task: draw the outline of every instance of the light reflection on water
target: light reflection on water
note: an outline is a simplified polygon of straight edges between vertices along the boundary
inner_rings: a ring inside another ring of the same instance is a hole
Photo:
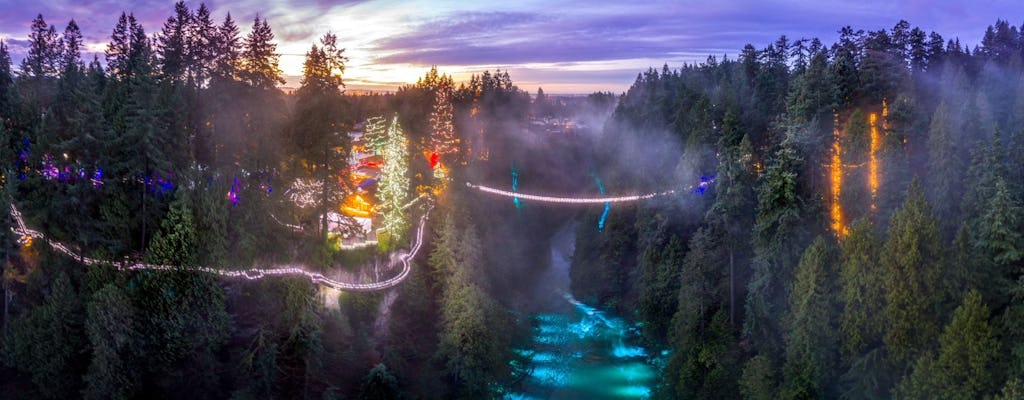
[[[649,397],[657,372],[650,362],[646,350],[635,343],[640,335],[638,327],[616,317],[577,301],[569,295],[564,295],[565,299],[574,306],[569,314],[541,314],[534,316],[536,326],[530,348],[516,351],[530,361],[529,377],[524,378],[521,392],[507,395],[505,399],[643,399]]]

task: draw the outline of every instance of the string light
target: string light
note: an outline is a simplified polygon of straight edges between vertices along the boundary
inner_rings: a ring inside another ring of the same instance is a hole
[[[870,143],[869,166],[869,186],[871,201],[870,207],[872,211],[876,211],[877,207],[876,202],[879,185],[879,164],[877,154],[880,148],[881,142],[878,126],[878,115],[872,112],[869,116],[870,130]]]
[[[593,204],[614,203],[631,202],[649,199],[656,197],[674,194],[674,190],[627,196],[609,197],[563,197],[528,194],[517,192],[512,192],[466,182],[466,186],[472,188],[488,193],[499,195],[507,197],[542,202],[562,204]]]
[[[247,280],[256,280],[274,276],[303,276],[315,283],[339,290],[356,291],[373,291],[386,289],[401,283],[411,272],[411,260],[417,255],[422,246],[426,224],[433,206],[431,204],[422,216],[410,251],[392,256],[389,268],[393,269],[400,263],[402,269],[397,275],[384,281],[365,283],[354,283],[337,280],[326,276],[318,272],[311,272],[305,265],[289,264],[268,268],[250,268],[242,270],[229,270],[207,267],[197,267],[193,268],[125,261],[99,260],[77,254],[62,243],[48,239],[41,232],[27,228],[21,214],[14,204],[11,204],[10,211],[17,224],[16,233],[25,237],[22,242],[31,243],[32,238],[44,241],[54,249],[63,254],[88,266],[99,264],[110,264],[121,270],[133,271],[146,270],[160,271],[177,270],[193,270],[212,274],[227,278],[243,278]]]

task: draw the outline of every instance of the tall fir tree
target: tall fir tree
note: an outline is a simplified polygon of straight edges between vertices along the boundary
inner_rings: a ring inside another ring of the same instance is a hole
[[[786,360],[783,368],[785,376],[783,387],[783,397],[792,398],[813,398],[830,397],[829,383],[834,381],[834,368],[837,360],[836,307],[832,295],[835,291],[832,265],[834,257],[833,250],[825,238],[819,236],[804,252],[796,269],[792,290],[789,297],[790,313],[787,319],[787,331]]]
[[[758,350],[776,353],[782,349],[781,336],[782,328],[777,316],[787,311],[788,291],[785,282],[790,282],[798,259],[801,246],[802,201],[799,197],[797,173],[801,161],[792,147],[785,144],[775,154],[757,190],[758,198],[757,214],[753,237],[754,251],[753,274],[748,285],[744,334]]]
[[[851,226],[849,235],[842,240],[841,247],[839,280],[840,284],[840,299],[845,306],[839,324],[842,354],[846,360],[852,360],[867,351],[881,345],[883,323],[878,317],[882,312],[885,302],[883,287],[884,272],[881,268],[879,257],[879,239],[876,234],[874,225],[867,219],[860,219]]]
[[[241,57],[240,78],[254,88],[270,89],[277,85],[285,82],[282,76],[282,72],[278,64],[279,58],[277,51],[277,45],[273,42],[274,35],[266,19],[260,19],[258,15],[254,21],[251,32],[245,37]]]
[[[232,18],[230,13],[228,13],[221,25],[215,28],[214,35],[214,39],[210,43],[213,61],[210,73],[212,79],[226,82],[237,79],[241,65],[241,53],[242,43],[239,29]]]
[[[884,339],[890,358],[896,365],[905,366],[931,348],[940,328],[940,319],[948,299],[946,289],[941,283],[944,276],[944,255],[936,221],[927,202],[924,197],[919,182],[915,181],[910,187],[905,205],[894,213],[888,232],[888,240],[883,247],[881,260],[885,276],[883,284],[886,300],[883,316],[886,327]]]
[[[194,15],[183,0],[174,4],[174,14],[167,19],[161,32],[157,37],[156,49],[160,59],[160,70],[163,78],[176,83],[183,83],[186,78],[187,70],[191,63],[190,56],[189,29],[193,22]]]

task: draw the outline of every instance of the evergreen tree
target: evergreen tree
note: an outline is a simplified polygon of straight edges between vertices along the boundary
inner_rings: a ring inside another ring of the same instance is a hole
[[[147,261],[154,264],[189,267],[196,266],[198,257],[196,249],[197,244],[196,233],[191,210],[189,205],[190,201],[184,193],[179,193],[162,224],[160,232],[154,237],[146,254]]]
[[[207,83],[213,69],[217,55],[217,51],[222,49],[218,43],[219,35],[218,29],[212,21],[209,8],[202,2],[194,15],[188,28],[186,45],[189,51],[188,75],[189,79],[195,87],[204,87]],[[237,46],[237,30],[235,38]]]
[[[888,240],[883,247],[881,260],[885,276],[883,284],[886,295],[886,303],[883,313],[886,326],[884,340],[892,361],[898,365],[905,365],[928,350],[939,331],[939,322],[947,297],[941,282],[943,275],[943,255],[937,223],[931,213],[931,209],[924,197],[919,183],[915,181],[909,189],[906,204],[894,213],[888,232]]]
[[[211,184],[205,187],[200,184],[192,194],[193,200],[192,208],[196,234],[197,258],[198,265],[207,266],[217,266],[224,265],[228,256],[228,238],[227,233],[228,217],[225,207],[225,203],[221,194],[225,191],[223,187],[215,184]]]
[[[451,102],[452,90],[450,79],[446,76],[441,79],[440,85],[435,92],[434,108],[431,117],[432,133],[430,137],[430,149],[435,153],[439,155],[448,155],[456,153],[458,149],[458,141],[455,137],[453,118],[454,109]]]
[[[958,199],[955,194],[961,181],[962,168],[959,164],[959,158],[950,131],[953,127],[946,102],[942,101],[935,110],[935,114],[932,118],[932,124],[928,131],[928,168],[929,174],[925,176],[929,201],[934,204],[936,214],[946,217],[941,219],[940,224],[944,233],[948,236],[956,228],[954,224],[958,219]]]
[[[832,301],[834,280],[831,275],[832,251],[825,239],[819,236],[805,251],[795,272],[795,279],[790,297],[790,313],[787,319],[787,332],[786,361],[784,366],[785,378],[782,397],[804,399],[829,397],[828,384],[834,380],[832,376],[837,357],[836,346],[838,340],[835,330],[835,308]]]
[[[105,51],[105,56],[107,69],[112,78],[124,78],[130,75],[132,69],[131,64],[131,51],[133,47],[130,41],[129,29],[136,24],[134,16],[129,17],[127,13],[122,13],[111,35],[111,41],[108,45]]]
[[[240,31],[228,12],[223,22],[215,31],[210,33],[216,36],[208,43],[212,48],[210,51],[213,58],[212,70],[210,71],[212,80],[231,81],[238,77],[241,64],[241,44]]]
[[[328,211],[336,208],[336,203],[340,197],[335,182],[339,164],[343,164],[347,158],[349,145],[345,120],[344,100],[340,88],[343,84],[342,75],[346,59],[337,48],[335,35],[327,34],[321,40],[321,48],[314,44],[308,52],[304,63],[302,85],[297,93],[295,114],[293,118],[292,138],[296,152],[309,158],[314,165],[311,172],[319,184],[318,204],[317,211],[321,218],[321,234],[326,238],[328,225],[327,218]]]
[[[81,371],[81,352],[85,339],[82,330],[82,306],[76,290],[66,273],[59,272],[52,281],[44,303],[36,309],[13,322],[11,331],[4,339],[0,355],[0,361],[10,368],[16,369],[30,376],[31,381],[42,398],[69,398],[79,391]]]
[[[777,316],[786,312],[788,295],[785,283],[790,281],[801,247],[800,228],[802,203],[797,192],[797,173],[799,160],[794,149],[785,144],[776,153],[758,188],[758,208],[753,238],[754,249],[753,272],[748,288],[744,334],[761,351],[781,351],[781,329]]]
[[[965,298],[963,304],[956,309],[953,318],[939,338],[940,350],[937,358],[925,353],[917,363],[913,373],[900,384],[896,391],[897,397],[910,399],[925,398],[974,399],[993,394],[997,388],[999,372],[991,367],[998,363],[1001,351],[1000,344],[996,337],[996,329],[990,321],[990,313],[988,308],[983,302],[979,293],[972,290]]]
[[[271,89],[277,84],[285,82],[278,64],[279,54],[276,53],[276,45],[273,41],[274,35],[265,18],[261,20],[258,15],[254,21],[253,28],[244,41],[243,50],[241,54],[241,63],[239,73],[240,78],[251,86],[264,89]]]
[[[163,29],[157,37],[156,50],[161,60],[160,69],[164,78],[175,83],[183,83],[186,78],[187,70],[192,62],[190,56],[189,29],[193,22],[194,16],[184,1],[178,1],[174,7],[174,15],[168,18],[164,24]]]
[[[975,250],[974,254],[978,256],[975,269],[969,272],[974,278],[969,280],[979,285],[974,288],[980,292],[987,303],[993,304],[996,309],[1001,309],[1009,300],[1008,291],[1017,276],[1021,274],[1022,261],[1024,261],[1024,239],[1020,217],[1020,207],[1016,199],[1012,198],[1003,179],[998,178],[995,187],[995,195],[990,198],[978,225],[980,230],[976,235],[977,239],[974,243]]]
[[[10,115],[13,109],[14,97],[13,73],[10,55],[7,44],[2,40],[0,40],[0,114],[5,116]],[[2,141],[0,145],[5,148],[10,146],[9,141]],[[8,123],[6,116],[0,122],[4,126]]]
[[[759,354],[749,359],[743,368],[742,375],[739,381],[740,391],[744,399],[755,400],[767,400],[776,399],[778,390],[777,386],[776,367],[771,357],[765,354]]]
[[[940,348],[937,365],[947,374],[942,381],[950,386],[943,397],[954,398],[976,398],[995,392],[999,379],[999,370],[992,368],[1000,360],[1002,351],[998,340],[996,327],[990,322],[990,310],[983,302],[979,293],[972,291],[967,294],[962,305],[955,310],[952,320],[939,338]]]
[[[397,114],[393,117],[387,132],[387,139],[383,147],[383,152],[385,163],[381,172],[381,181],[377,196],[380,200],[380,206],[384,221],[384,227],[388,232],[392,244],[399,244],[410,224],[407,211],[404,207],[408,200],[409,187],[408,164],[408,150],[404,132],[399,124]]]
[[[679,368],[678,376],[666,376],[670,383],[677,389],[668,397],[679,398],[694,398],[705,399],[740,398],[740,386],[737,382],[739,377],[738,349],[735,343],[734,330],[729,322],[726,309],[719,309],[712,317],[703,331],[686,332],[687,339],[676,344],[681,354],[673,356],[670,366],[677,362],[684,362]],[[667,371],[675,368],[669,367]]]
[[[359,394],[358,399],[363,400],[390,400],[400,398],[398,388],[398,383],[395,377],[384,364],[376,364],[370,371],[363,383]]]
[[[56,76],[59,70],[59,64],[61,57],[61,49],[62,45],[53,25],[47,25],[40,13],[32,22],[28,39],[28,51],[21,65],[21,76],[37,81],[43,78]]]
[[[972,149],[971,163],[964,178],[972,183],[972,189],[964,191],[961,203],[962,218],[975,233],[981,229],[980,223],[988,202],[995,194],[996,184],[999,179],[1004,179],[1007,175],[1006,167],[1003,161],[1005,157],[1003,152],[1001,134],[997,130],[990,143],[987,144],[981,141]]]
[[[497,303],[478,284],[479,270],[483,261],[482,255],[479,251],[480,243],[474,229],[470,227],[463,231],[456,251],[458,262],[445,284],[441,302],[441,331],[439,335],[438,357],[444,361],[445,372],[452,379],[454,392],[449,398],[468,399],[493,397],[500,381],[507,373],[506,361],[511,338],[508,331],[508,322]]]
[[[76,22],[72,19],[68,24],[61,40],[63,47],[60,57],[59,67],[64,79],[66,79],[69,71],[73,71],[84,72],[84,65],[81,59],[81,50],[84,45],[81,31]]]
[[[840,299],[845,306],[840,321],[840,330],[842,346],[842,354],[848,359],[856,357],[881,344],[883,323],[878,316],[882,314],[885,303],[883,288],[883,278],[885,273],[881,268],[879,257],[879,240],[876,236],[873,224],[868,219],[861,219],[853,224],[849,235],[841,242],[840,271]]]
[[[1005,334],[1003,338],[1003,342],[1008,351],[1009,364],[1008,373],[1009,376],[1021,376],[1024,372],[1024,278],[1019,278],[1013,284],[1010,289],[1011,302],[1001,316],[1002,326]]]
[[[86,385],[82,393],[83,397],[89,399],[130,399],[138,388],[137,384],[138,380],[137,371],[132,368],[131,352],[136,351],[136,334],[134,326],[135,311],[123,290],[115,284],[108,284],[94,294],[87,306],[87,314],[85,328],[92,351],[90,364],[83,379]]]
[[[668,243],[654,248],[649,248],[645,251],[647,260],[641,260],[641,274],[638,284],[638,312],[645,323],[644,330],[650,337],[664,339],[667,335],[672,317],[677,311],[677,302],[679,297],[680,273],[680,266],[684,264],[685,247],[680,239],[676,236],[672,236]],[[694,263],[689,266],[694,268],[693,275],[699,275],[702,268]],[[705,302],[703,297],[688,297],[688,301],[696,300],[701,303]]]

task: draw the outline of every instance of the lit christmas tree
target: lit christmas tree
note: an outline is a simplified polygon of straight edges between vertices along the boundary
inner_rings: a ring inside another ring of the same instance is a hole
[[[409,225],[408,219],[404,207],[407,202],[410,182],[408,175],[408,152],[406,139],[399,124],[397,113],[392,119],[382,148],[384,160],[384,165],[381,172],[381,180],[377,194],[380,200],[379,205],[383,218],[383,226],[389,232],[392,242],[403,236]]]
[[[458,142],[454,135],[453,114],[453,107],[451,103],[452,88],[450,82],[450,78],[446,79],[442,79],[440,85],[436,91],[434,108],[431,117],[431,123],[433,128],[430,140],[430,149],[436,154],[440,156],[454,154],[458,150],[457,146]],[[435,167],[434,157],[432,157],[431,168]]]

